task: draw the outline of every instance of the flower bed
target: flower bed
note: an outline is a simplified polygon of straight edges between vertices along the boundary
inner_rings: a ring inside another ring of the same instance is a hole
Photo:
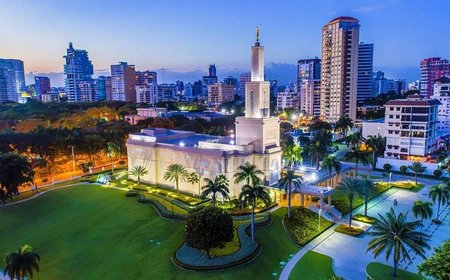
[[[363,232],[364,234],[364,230],[360,228],[354,227],[349,228],[348,225],[344,224],[339,224],[334,230],[334,231],[352,236],[360,236]]]
[[[376,218],[370,216],[366,216],[362,214],[355,214],[357,215],[353,215],[352,219],[358,221],[369,224],[371,224],[375,223],[376,219]]]
[[[313,239],[334,224],[324,218],[321,218],[321,226],[320,231],[318,222],[319,216],[315,213],[307,208],[301,207],[292,207],[291,212],[291,218],[288,218],[287,215],[283,218],[283,224],[287,233],[292,241],[298,245],[303,246]]]
[[[174,206],[174,211],[172,212],[171,210],[167,209],[167,205],[163,205],[157,198],[151,198],[141,195],[140,194],[137,200],[140,203],[144,203],[149,204],[154,207],[154,208],[158,213],[161,217],[170,219],[185,220],[186,218],[186,214],[183,214],[182,209],[176,209]]]

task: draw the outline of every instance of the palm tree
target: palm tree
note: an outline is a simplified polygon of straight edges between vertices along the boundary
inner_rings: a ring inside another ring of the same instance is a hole
[[[424,202],[420,200],[419,200],[415,202],[412,209],[414,217],[420,217],[421,228],[420,232],[421,231],[422,233],[423,221],[428,219],[431,218],[433,212],[432,207],[432,203],[430,202]]]
[[[319,169],[320,161],[326,154],[326,147],[322,146],[319,142],[314,142],[312,143],[311,143],[308,149],[309,150],[309,154],[311,158],[311,162],[312,162],[312,158],[315,158],[316,162],[316,167],[317,171]]]
[[[362,151],[358,149],[353,148],[352,150],[347,152],[344,157],[345,159],[346,160],[351,161],[353,158],[355,161],[355,176],[357,176],[358,170],[358,165],[360,161],[363,165],[367,165],[368,163],[367,157],[367,153]]]
[[[294,164],[297,163],[302,163],[303,159],[301,155],[304,149],[294,144],[287,147],[286,148],[283,152],[282,154],[282,158],[285,160],[287,165],[290,165],[290,169],[293,170]]]
[[[116,156],[120,154],[120,147],[116,144],[113,142],[108,142],[106,147],[104,151],[106,156],[110,158],[111,164],[111,168],[112,168],[111,172],[114,172],[114,166],[113,161]]]
[[[327,184],[329,187],[328,183],[330,182],[330,184],[332,179],[331,175],[333,170],[333,168],[337,175],[339,175],[342,168],[342,165],[340,161],[335,158],[337,157],[333,156],[327,156],[323,161],[321,166],[323,170],[324,169],[327,168],[329,180],[327,180]]]
[[[430,248],[424,241],[427,235],[414,229],[421,223],[419,221],[411,222],[407,222],[407,214],[400,213],[397,217],[392,207],[385,217],[379,215],[380,219],[375,222],[373,229],[369,234],[376,237],[369,242],[366,252],[372,250],[375,258],[382,253],[385,252],[386,260],[388,260],[392,254],[394,263],[392,275],[395,277],[397,276],[397,269],[400,262],[406,260],[411,261],[408,248],[421,257],[425,258],[425,252],[424,248]]]
[[[34,252],[31,246],[25,244],[18,248],[17,252],[13,252],[5,256],[4,260],[5,264],[4,275],[7,274],[10,279],[25,279],[25,277],[33,278],[33,271],[39,271],[39,266],[40,256],[38,253]]]
[[[200,182],[200,178],[198,174],[194,172],[187,174],[186,182],[187,181],[189,183],[193,185],[193,192],[192,190],[193,197],[195,192],[194,193],[195,184],[196,184]]]
[[[202,191],[201,195],[204,199],[210,195],[213,203],[213,207],[215,207],[217,195],[219,192],[224,199],[229,199],[229,182],[227,178],[223,175],[218,175],[214,180],[214,181],[208,178],[205,178],[204,180],[206,184],[202,187]]]
[[[413,164],[407,167],[410,169],[414,172],[415,176],[415,184],[417,185],[418,174],[425,172],[426,168],[422,163],[418,162],[413,162]]]
[[[248,185],[244,185],[239,196],[239,200],[243,205],[245,207],[252,206],[251,225],[251,235],[252,241],[254,241],[255,219],[255,209],[258,200],[262,200],[266,207],[269,207],[271,201],[270,196],[266,189],[260,185],[256,185],[252,186]]]
[[[264,175],[264,173],[260,170],[259,170],[257,166],[248,162],[246,162],[237,168],[238,172],[234,174],[235,182],[236,183],[246,182],[246,185],[254,185],[259,184],[263,181],[259,178],[260,175]]]
[[[441,184],[437,186],[432,186],[430,189],[429,196],[432,200],[435,204],[437,200],[438,207],[437,211],[436,222],[439,222],[440,206],[445,204],[449,202],[450,196],[450,188],[442,183]]]
[[[351,129],[353,128],[353,123],[351,118],[347,116],[343,116],[339,118],[335,125],[335,131],[340,131],[342,135],[342,137],[346,137],[346,132]]]
[[[351,228],[352,224],[352,218],[353,204],[354,198],[360,194],[361,183],[357,179],[353,178],[344,178],[336,187],[337,190],[346,194],[347,195],[350,207],[349,218],[349,228]]]
[[[167,168],[165,173],[163,177],[164,180],[172,182],[175,182],[176,186],[177,193],[179,193],[179,181],[184,182],[188,174],[188,173],[184,166],[180,164],[172,164],[167,167]]]
[[[290,218],[291,214],[291,202],[292,188],[297,189],[301,189],[301,188],[303,184],[303,179],[302,177],[295,174],[295,171],[291,170],[288,170],[282,177],[279,181],[279,183],[280,187],[284,188],[288,195],[288,218]]]
[[[137,178],[138,186],[140,185],[141,181],[141,177],[147,174],[149,174],[148,173],[147,169],[144,166],[138,165],[131,169],[130,171],[130,175],[138,177]]]
[[[364,215],[367,216],[368,200],[369,202],[370,189],[373,188],[374,184],[370,179],[365,179],[359,181],[361,187],[360,190],[362,196],[364,200]]]
[[[361,132],[356,132],[346,137],[346,142],[347,146],[349,146],[351,145],[353,149],[359,149],[359,148],[361,144],[365,139],[363,137]]]
[[[372,151],[372,163],[374,168],[376,165],[377,157],[375,156],[382,154],[385,148],[385,142],[383,137],[379,135],[374,137],[375,136],[370,135],[366,140],[366,144]]]

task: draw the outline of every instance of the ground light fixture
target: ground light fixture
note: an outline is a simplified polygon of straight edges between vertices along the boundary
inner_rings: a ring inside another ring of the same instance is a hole
[[[179,144],[180,147],[185,147],[185,144],[182,140]]]

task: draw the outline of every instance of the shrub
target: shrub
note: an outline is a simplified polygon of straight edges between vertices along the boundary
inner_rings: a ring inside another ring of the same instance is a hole
[[[373,224],[376,220],[376,218],[370,216],[366,216],[362,214],[355,214],[357,215],[353,215],[352,219],[358,221],[370,224]]]
[[[134,197],[138,196],[138,192],[134,190],[130,190],[126,192],[125,195],[127,197]]]
[[[121,160],[117,163],[120,165],[124,165],[126,162],[123,160]]]
[[[188,216],[186,224],[185,235],[187,245],[206,252],[209,258],[210,254],[210,249],[218,247],[223,247],[225,243],[233,240],[234,230],[232,217],[222,209],[213,207],[205,207],[203,209],[191,212]]]
[[[357,236],[361,235],[364,231],[364,230],[360,228],[354,227],[349,228],[348,225],[344,224],[341,224],[335,228],[335,232],[337,232],[345,234],[352,236]]]
[[[442,171],[438,169],[437,169],[433,171],[433,175],[438,178],[442,175]]]
[[[450,240],[446,240],[448,241],[444,241],[442,245],[436,248],[433,254],[425,260],[422,263],[419,267],[419,271],[424,273],[428,276],[430,276],[436,279],[447,279],[450,275],[450,266],[448,265],[450,262]]]
[[[40,181],[44,183],[49,181],[48,180],[47,178],[46,178],[44,178]]]
[[[407,166],[403,165],[402,164],[399,168],[399,170],[403,175],[407,170]]]
[[[392,165],[387,163],[383,165],[383,169],[384,171],[389,173],[391,171],[392,167]]]

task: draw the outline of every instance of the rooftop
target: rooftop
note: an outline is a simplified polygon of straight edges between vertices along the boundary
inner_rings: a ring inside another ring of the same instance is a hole
[[[356,18],[348,16],[343,16],[335,18],[328,23],[330,23],[336,21],[359,21]]]
[[[416,94],[412,95],[409,95],[408,98],[404,99],[397,99],[388,101],[385,105],[386,106],[398,105],[407,106],[428,106],[441,105],[441,103],[436,99],[424,99],[420,98],[420,96]]]

